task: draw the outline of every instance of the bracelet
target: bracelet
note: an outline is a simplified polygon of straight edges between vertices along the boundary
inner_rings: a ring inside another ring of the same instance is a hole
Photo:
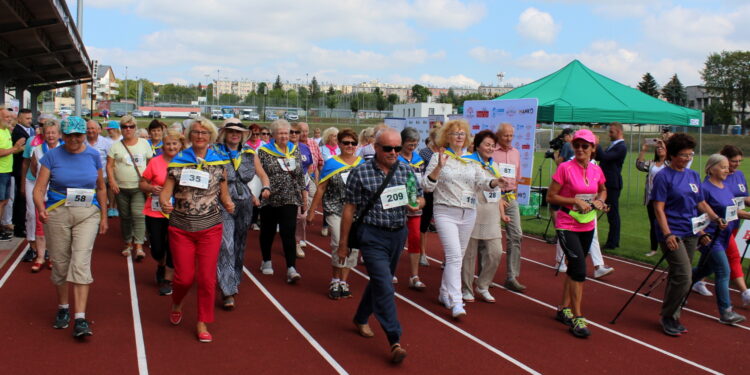
[[[264,186],[263,188],[262,186],[261,192],[265,191],[263,190],[268,190],[270,193],[270,189],[271,190],[269,186]]]
[[[664,236],[665,241],[671,237],[676,235],[673,235],[675,234],[670,233],[666,234]]]

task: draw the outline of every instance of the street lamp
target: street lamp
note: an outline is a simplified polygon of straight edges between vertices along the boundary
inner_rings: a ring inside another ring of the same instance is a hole
[[[309,75],[310,74],[306,73],[306,84],[308,87],[305,100],[305,104],[306,108],[305,113],[306,117],[305,121],[308,122],[309,112],[309,105],[308,101],[309,93]]]

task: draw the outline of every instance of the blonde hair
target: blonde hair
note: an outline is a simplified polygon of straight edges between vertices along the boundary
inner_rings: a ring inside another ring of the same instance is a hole
[[[135,124],[137,127],[137,122],[135,118],[131,115],[124,115],[120,120],[120,125],[133,124]]]
[[[216,127],[213,122],[207,119],[202,117],[198,117],[191,123],[187,131],[188,140],[191,133],[196,126],[200,126],[204,128],[209,131],[210,136],[209,143],[215,143],[218,136],[218,132]]]
[[[374,127],[370,127],[363,129],[359,134],[359,139],[358,141],[360,145],[365,145],[371,143],[369,142],[370,138],[374,137],[375,133]]]
[[[451,120],[447,122],[441,127],[440,126],[436,144],[439,147],[447,147],[449,144],[448,139],[449,133],[457,131],[462,131],[466,133],[466,140],[464,143],[464,147],[468,147],[471,140],[471,137],[469,125],[467,121],[463,119],[458,119],[456,120]]]
[[[711,176],[710,170],[714,167],[716,166],[723,161],[728,161],[727,157],[721,154],[716,153],[718,154],[712,154],[708,159],[705,166],[705,173],[707,176]]]
[[[44,131],[49,128],[56,127],[58,131],[59,135],[61,133],[60,122],[56,119],[51,119],[46,121],[42,128],[42,134],[44,134]]]
[[[168,129],[164,134],[162,140],[163,143],[166,138],[171,138],[176,140],[180,142],[181,146],[180,150],[182,150],[186,148],[186,143],[184,135],[180,132],[174,129]]]
[[[291,125],[290,124],[287,120],[283,119],[278,119],[273,121],[270,125],[270,129],[271,135],[275,138],[277,132],[280,128],[284,128],[291,129]]]
[[[335,127],[330,127],[326,129],[325,129],[322,134],[321,136],[323,144],[327,144],[331,136],[335,137],[338,133],[338,129]]]

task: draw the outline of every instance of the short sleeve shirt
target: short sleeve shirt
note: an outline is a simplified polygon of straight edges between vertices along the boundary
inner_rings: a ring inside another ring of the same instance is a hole
[[[576,160],[570,160],[559,165],[555,173],[552,177],[554,181],[561,185],[559,195],[566,198],[581,198],[598,194],[599,186],[604,184],[606,180],[600,167],[593,163],[589,163],[587,167],[583,168]],[[580,223],[568,214],[559,209],[556,218],[556,228],[562,230],[567,230],[575,232],[583,232],[595,230],[596,221],[592,221],[588,223]]]
[[[733,174],[728,175],[724,183],[728,188],[734,197],[748,197],[747,183],[746,179],[742,171],[736,170]]]
[[[157,186],[164,186],[167,175],[167,171],[168,163],[164,160],[162,155],[152,158],[149,162],[142,176],[152,185]],[[164,218],[161,212],[151,210],[153,198],[158,200],[158,196],[154,197],[149,193],[144,206],[143,213],[147,216],[159,218]]]
[[[118,141],[113,144],[108,154],[114,161],[114,166],[115,178],[120,188],[133,189],[138,187],[139,177],[135,170],[134,165],[137,166],[141,175],[147,166],[147,160],[153,156],[153,151],[148,142],[144,139],[139,138],[137,143],[133,146],[129,146],[127,151],[122,142]],[[132,160],[130,154],[132,154]]]
[[[47,152],[39,163],[50,170],[50,178],[49,187],[54,191],[64,194],[68,188],[75,188],[92,189],[96,188],[96,183],[98,175],[98,170],[102,168],[98,152],[89,147],[79,153],[70,153],[63,147],[58,147]]]
[[[13,147],[10,130],[3,128],[0,131],[0,149],[9,149]],[[0,173],[11,173],[13,165],[13,154],[8,154],[8,155],[0,157]]]
[[[571,143],[567,142],[565,143],[564,143],[559,154],[563,161],[567,161],[571,160],[574,156],[575,155]]]
[[[734,196],[725,181],[723,189],[716,186],[707,179],[702,184],[704,197],[706,202],[719,217],[725,217],[727,207],[734,205]],[[725,251],[732,232],[738,224],[738,220],[732,220],[727,228],[721,231],[711,247],[711,251]],[[704,231],[713,236],[716,232],[717,224],[713,222]]]
[[[99,152],[101,161],[103,167],[104,177],[106,177],[106,166],[107,158],[109,151],[113,144],[113,142],[110,138],[98,136],[96,144],[92,144],[87,141],[86,143],[93,148]]]
[[[659,172],[654,178],[651,196],[651,200],[664,203],[664,210],[671,233],[679,237],[693,236],[691,218],[698,216],[697,205],[704,200],[700,177],[697,172],[687,168],[680,172],[668,166]],[[656,234],[659,241],[663,241],[663,230],[657,230]],[[654,224],[658,226],[658,221]]]

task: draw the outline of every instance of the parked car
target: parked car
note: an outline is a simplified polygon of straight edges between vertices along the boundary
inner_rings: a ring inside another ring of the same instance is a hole
[[[287,112],[284,114],[284,118],[288,121],[298,121],[299,119],[298,115],[295,113]]]
[[[59,111],[59,114],[60,116],[65,115],[72,115],[73,110],[69,107],[61,107]]]
[[[198,118],[196,117],[200,117],[199,116],[198,112],[194,112],[194,111],[189,113],[188,118],[193,119]]]
[[[277,120],[279,119],[278,115],[277,115],[274,113],[269,113],[267,114],[266,115],[266,120],[272,121]]]
[[[134,110],[131,114],[132,116],[137,118],[140,117],[146,117],[146,113],[140,110]]]
[[[113,112],[113,116],[118,117],[122,117],[126,115],[126,112],[121,110],[118,110]]]
[[[81,112],[81,115],[84,117],[90,117],[91,115],[91,110],[89,109],[83,108]]]
[[[149,117],[154,118],[162,118],[162,116],[161,112],[156,110],[153,110],[149,112]]]
[[[247,120],[252,121],[260,121],[260,117],[259,113],[255,112],[254,112],[249,115],[248,116]]]
[[[211,113],[211,119],[224,119],[223,112],[222,114],[221,110],[212,110]]]

